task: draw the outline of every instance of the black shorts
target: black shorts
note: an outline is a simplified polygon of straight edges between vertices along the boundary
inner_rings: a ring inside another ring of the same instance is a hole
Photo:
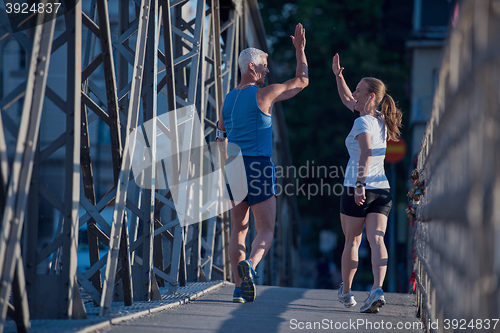
[[[345,215],[355,217],[366,217],[367,214],[372,213],[379,213],[388,216],[392,206],[392,197],[389,188],[385,189],[365,189],[365,194],[366,198],[364,203],[360,206],[355,203],[354,196],[355,187],[345,187],[341,197],[340,212]]]

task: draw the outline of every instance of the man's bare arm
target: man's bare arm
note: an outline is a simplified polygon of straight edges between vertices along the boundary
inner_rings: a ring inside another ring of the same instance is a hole
[[[291,98],[297,94],[309,84],[308,73],[308,65],[305,53],[305,46],[306,42],[305,37],[305,30],[301,24],[296,25],[295,36],[291,36],[296,52],[297,65],[295,78],[289,80],[281,84],[273,84],[265,88],[259,89],[259,107],[261,101],[265,109],[270,109],[275,102],[286,100]]]
[[[220,130],[225,131],[225,125],[223,119],[222,112],[224,104],[224,103],[223,101],[220,108],[219,121],[218,126]]]
[[[220,114],[218,122],[218,129],[222,131],[225,131],[225,126],[222,114],[223,106],[224,106],[224,102],[223,102],[220,108]],[[217,141],[220,142],[224,142],[228,140],[225,137],[224,139],[218,138]]]

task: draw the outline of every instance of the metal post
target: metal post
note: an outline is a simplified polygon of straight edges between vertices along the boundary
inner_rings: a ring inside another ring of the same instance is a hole
[[[62,282],[63,286],[60,303],[61,318],[84,318],[86,313],[76,313],[72,312],[78,307],[74,292],[76,280],[78,239],[78,216],[80,188],[80,153],[81,113],[81,39],[82,17],[81,2],[78,2],[72,10],[65,16],[68,39],[67,43],[68,51],[68,64],[67,71],[68,75],[66,109],[66,142],[65,179],[62,244],[63,251],[62,260]]]
[[[92,165],[90,150],[90,136],[88,116],[88,110],[86,105],[82,102],[81,123],[81,170],[85,197],[92,205],[96,205],[96,198]],[[87,221],[87,238],[89,250],[89,259],[91,268],[100,260],[99,249],[99,241],[96,221],[92,218]],[[87,44],[85,50],[84,63],[84,67],[88,66],[90,62],[90,58],[94,53],[95,36],[89,28],[87,35]],[[99,293],[102,289],[100,269],[93,274],[91,278],[93,288]],[[93,20],[96,12],[95,0],[92,0],[91,7],[91,15],[90,19]],[[89,94],[88,85],[84,83],[84,93]]]
[[[82,102],[81,125],[81,168],[85,198],[93,205],[96,205],[94,181],[90,151],[90,137],[87,107]],[[93,218],[90,218],[87,223],[87,236],[89,248],[89,258],[91,267],[99,261],[99,240],[96,229],[98,228],[96,222]],[[100,292],[102,287],[101,284],[101,279],[100,270],[97,270],[95,274],[91,277],[93,287]]]
[[[390,176],[391,194],[393,201],[393,205],[389,217],[388,225],[389,227],[389,247],[388,251],[389,255],[388,262],[388,292],[396,292],[396,212],[397,207],[396,202],[396,168],[394,163],[390,163]]]
[[[38,265],[37,258],[38,238],[40,222],[39,214],[40,212],[39,193],[40,175],[40,143],[38,142],[35,155],[30,189],[28,203],[32,208],[27,211],[26,216],[26,224],[23,254],[23,259],[25,266],[26,289],[29,299],[29,304],[31,317],[36,319],[37,315],[36,304],[39,297],[37,290],[37,269]]]
[[[214,71],[215,83],[214,87],[215,91],[215,109],[217,114],[220,108],[222,100],[222,73],[221,69],[222,63],[221,59],[220,26],[220,15],[219,0],[212,0],[212,15],[211,19],[213,32],[213,38],[214,60]]]
[[[113,167],[113,171],[115,183],[118,181],[119,173],[121,165],[121,156],[122,152],[120,132],[119,112],[117,91],[116,78],[114,67],[112,44],[110,29],[109,14],[106,0],[97,0],[97,10],[100,28],[99,26],[102,59],[103,63],[106,88],[107,104],[107,108],[109,117],[109,121],[111,140]]]
[[[121,170],[118,184],[110,236],[110,250],[108,254],[105,279],[102,293],[100,315],[104,315],[109,313],[112,299],[120,241],[122,233],[122,228],[127,228],[124,217],[128,183],[137,132],[133,130],[137,127],[143,72],[146,48],[147,32],[149,17],[150,0],[142,0],[139,10],[139,17],[136,48],[136,55],[134,62],[128,115],[127,116],[127,134],[125,140],[124,151]]]
[[[16,266],[12,289],[13,297],[12,295],[13,300],[15,313],[13,318],[16,322],[17,329],[19,333],[27,333],[31,331],[31,327],[28,302],[25,281],[24,270],[22,261],[19,256],[17,261]]]
[[[14,287],[14,294],[19,325],[29,331],[24,323],[29,321],[27,298],[25,293],[20,290],[25,289],[23,267],[21,256],[20,241],[34,158],[38,137],[46,80],[45,74],[48,69],[55,21],[52,20],[42,25],[43,15],[39,15],[39,25],[35,28],[34,40],[29,68],[23,110],[16,148],[16,152],[10,178],[0,236],[0,275],[1,279],[0,298],[0,331],[3,331],[8,307],[11,288],[14,281],[14,273],[17,271]]]
[[[3,126],[2,117],[0,117],[0,215],[3,215],[7,193],[9,167],[8,163],[7,148]]]
[[[144,210],[143,233],[142,258],[142,265],[140,285],[142,289],[140,293],[141,300],[151,300],[151,295],[153,279],[153,258],[154,224],[155,190],[156,168],[156,125],[157,103],[157,60],[158,40],[157,35],[158,31],[157,27],[158,21],[158,0],[151,0],[149,15],[148,36],[147,43],[145,68],[147,80],[144,89],[143,95],[145,98],[144,123],[147,125],[143,127],[144,134],[147,144],[146,154],[145,158],[151,160],[151,167],[144,170],[145,182],[146,188],[144,188]]]

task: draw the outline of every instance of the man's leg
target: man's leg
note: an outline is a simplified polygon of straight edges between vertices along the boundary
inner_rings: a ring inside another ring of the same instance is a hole
[[[343,293],[345,294],[349,292],[352,284],[353,278],[357,270],[359,258],[358,257],[358,250],[361,242],[362,236],[363,225],[365,221],[365,218],[352,217],[344,214],[340,214],[341,218],[341,223],[344,235],[345,235],[345,243],[342,255],[341,266],[343,285]]]
[[[251,206],[255,219],[255,223],[257,235],[253,241],[251,253],[249,258],[252,262],[254,268],[257,266],[269,249],[272,243],[274,236],[274,231],[276,215],[276,196],[273,196],[264,201]]]
[[[231,229],[231,233],[229,241],[229,251],[231,267],[236,287],[240,287],[241,283],[241,279],[238,274],[237,266],[239,262],[246,259],[246,253],[245,240],[249,226],[249,207],[247,202],[242,202],[230,209]]]
[[[366,230],[367,238],[370,244],[371,252],[372,269],[374,277],[374,282],[372,290],[382,287],[387,270],[388,258],[388,253],[384,241],[384,237],[387,225],[387,216],[379,213],[368,213],[366,219]]]

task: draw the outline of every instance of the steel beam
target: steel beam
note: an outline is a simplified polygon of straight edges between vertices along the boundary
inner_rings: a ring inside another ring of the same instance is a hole
[[[145,185],[143,199],[144,214],[143,227],[142,263],[139,286],[143,289],[139,292],[140,300],[144,300],[148,301],[152,299],[152,292],[153,288],[152,283],[156,283],[153,279],[153,256],[155,199],[156,159],[156,144],[157,128],[156,124],[157,106],[157,75],[158,68],[157,61],[158,39],[158,0],[151,0],[149,15],[148,36],[146,51],[146,83],[143,89],[143,94],[145,101],[144,120],[143,133],[147,140],[145,159],[151,162],[151,167],[143,171],[145,176],[144,183]],[[162,255],[161,251],[158,255]]]
[[[15,312],[18,325],[25,330],[29,330],[29,326],[25,324],[29,319],[27,296],[24,292],[25,288],[24,281],[24,272],[22,263],[20,242],[34,159],[38,138],[46,80],[46,73],[48,69],[55,22],[51,20],[43,25],[43,15],[39,15],[39,25],[35,28],[34,39],[29,67],[30,71],[27,80],[25,97],[14,159],[7,193],[0,237],[0,275],[1,279],[0,298],[0,331],[3,331],[8,307],[11,288],[14,281]]]
[[[122,228],[128,228],[124,219],[128,185],[133,153],[134,153],[137,131],[133,131],[137,128],[142,82],[144,72],[144,65],[149,17],[150,0],[142,0],[139,10],[139,16],[136,47],[136,56],[134,60],[129,107],[127,118],[127,132],[125,140],[125,144],[123,148],[124,152],[118,185],[110,237],[110,248],[106,268],[106,272],[100,306],[100,316],[109,313],[112,300],[120,240],[122,233]]]
[[[91,205],[96,205],[96,200],[93,171],[90,150],[90,134],[88,116],[88,112],[86,104],[82,102],[81,123],[81,170],[84,190],[83,193],[85,198],[89,201]],[[84,51],[84,69],[89,64],[90,58],[94,53],[95,38],[100,34],[99,27],[93,22],[96,11],[96,1],[92,0],[91,5],[91,18],[83,13],[82,22],[86,27],[95,26],[96,29],[89,28],[87,35],[87,40],[86,47]],[[95,220],[92,218],[87,221],[87,238],[89,250],[89,259],[91,268],[100,260],[99,249],[99,239],[96,233],[98,228]],[[93,288],[100,292],[102,289],[100,270],[96,270],[95,274],[92,275],[91,280]],[[82,93],[82,98],[85,98],[89,92],[88,85],[84,82],[84,89]],[[78,277],[78,282],[83,286],[87,281],[82,281]],[[77,272],[77,276],[84,275]],[[99,304],[94,299],[94,304]]]
[[[80,188],[80,155],[81,111],[81,41],[82,15],[81,2],[77,2],[74,8],[66,14],[65,19],[68,38],[67,45],[68,54],[67,71],[68,75],[67,79],[66,116],[66,149],[63,223],[62,268],[62,287],[59,312],[59,318],[81,318],[86,317],[86,313],[77,313],[75,309],[80,309],[83,305],[76,305],[75,290],[77,263],[78,233],[78,216]]]
[[[101,48],[103,61],[106,87],[107,102],[111,142],[111,151],[113,163],[113,172],[115,184],[118,185],[120,170],[122,163],[122,148],[121,139],[119,109],[117,92],[116,77],[114,67],[112,44],[111,38],[108,6],[106,0],[97,0],[97,11],[99,19]],[[132,281],[131,283],[130,256],[128,250],[128,228],[122,228],[120,247],[120,257],[124,294],[124,301],[125,305],[132,305]]]
[[[112,45],[109,18],[108,5],[106,0],[97,0],[97,10],[99,21],[99,26],[102,60],[103,60],[108,112],[110,129],[113,166],[113,172],[115,183],[117,183],[121,164],[121,158],[122,152],[120,132],[119,110],[117,92],[116,78],[114,66]]]
[[[7,151],[7,147],[5,139],[4,129],[3,126],[2,118],[0,115],[0,217],[4,212],[5,204],[7,193],[8,182],[9,172],[9,167]]]

